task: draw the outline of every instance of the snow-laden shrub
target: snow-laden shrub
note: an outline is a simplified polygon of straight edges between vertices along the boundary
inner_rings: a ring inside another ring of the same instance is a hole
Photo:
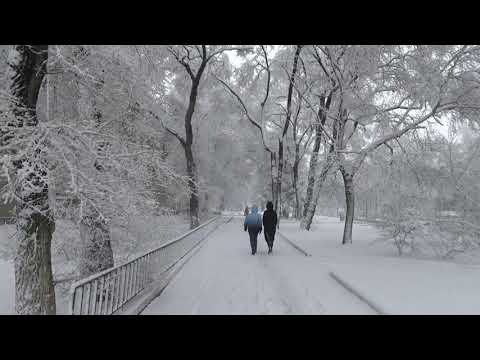
[[[189,221],[184,216],[164,214],[162,215],[140,216],[133,216],[126,222],[121,224],[115,223],[111,225],[112,243],[116,263],[127,261],[144,252],[155,248],[183,234],[189,230]]]
[[[480,229],[474,225],[467,222],[460,218],[438,218],[427,223],[419,229],[417,236],[422,239],[425,244],[437,257],[446,258],[453,258],[456,254],[463,253],[478,248],[480,244]]]
[[[451,258],[460,253],[480,247],[480,227],[479,227],[464,220],[460,217],[427,217],[419,208],[392,206],[386,207],[384,222],[378,224],[382,231],[384,240],[392,242],[398,251],[400,256],[406,253],[427,256],[435,256],[441,258]]]
[[[131,217],[126,223],[112,223],[111,227],[112,237],[112,244],[116,259],[127,260],[139,253],[156,247],[183,234],[189,230],[188,219],[183,216],[175,215],[153,215],[151,216],[143,216]],[[56,226],[52,241],[52,257],[54,265],[65,267],[72,268],[74,263],[78,260],[81,249],[81,241],[78,227],[71,221],[62,219],[62,220],[57,219]],[[2,246],[4,252],[6,252],[6,246]],[[66,272],[59,268],[60,273]],[[12,243],[16,239],[12,239]]]
[[[380,224],[383,234],[383,239],[393,241],[393,243],[397,249],[400,256],[406,252],[412,253],[417,252],[419,249],[415,240],[416,231],[418,231],[422,226],[421,222],[417,220],[419,217],[419,210],[412,208],[401,208],[394,205],[386,206],[386,221]]]

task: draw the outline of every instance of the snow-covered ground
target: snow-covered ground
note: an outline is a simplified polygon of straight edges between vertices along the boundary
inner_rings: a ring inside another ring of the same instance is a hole
[[[13,314],[14,312],[15,297],[14,276],[14,267],[12,261],[8,261],[0,260],[0,315],[9,314]]]
[[[13,314],[14,312],[15,297],[14,276],[13,254],[14,244],[14,240],[13,236],[15,231],[15,225],[0,225],[0,314]]]
[[[341,245],[343,225],[337,218],[316,217],[311,231],[301,231],[297,222],[282,220],[279,231],[313,256],[307,258],[277,235],[273,255],[267,255],[263,232],[260,236],[257,255],[250,255],[248,235],[242,228],[243,216],[237,216],[234,220],[220,227],[174,278],[159,298],[155,299],[143,314],[373,314],[372,310],[329,276],[329,272],[333,272],[387,312],[393,314],[480,314],[480,291],[477,285],[480,277],[480,257],[473,255],[460,257],[455,261],[428,260],[409,257],[399,257],[394,246],[378,240],[380,233],[370,225],[354,224],[353,244],[347,246]],[[14,310],[14,272],[12,256],[14,226],[2,225],[0,231],[0,314],[11,314]],[[66,299],[60,287],[56,287],[58,313],[66,312]]]
[[[258,251],[255,256],[251,256],[248,234],[242,230],[243,217],[239,217],[219,228],[192,259],[181,270],[158,298],[153,301],[142,314],[362,314],[374,313],[371,309],[340,286],[328,276],[328,268],[312,257],[306,257],[278,237],[275,242],[273,255],[268,255],[263,233],[259,235]]]
[[[280,231],[310,253],[319,262],[324,264],[358,290],[389,313],[396,314],[480,314],[480,289],[477,282],[480,277],[479,258],[470,257],[468,265],[459,262],[465,262],[465,258],[455,261],[426,260],[409,257],[399,257],[394,246],[378,240],[379,235],[376,229],[368,225],[354,224],[353,237],[353,244],[347,246],[341,245],[343,225],[337,218],[317,217],[313,231],[307,232],[299,232],[298,223],[285,221],[281,223]]]

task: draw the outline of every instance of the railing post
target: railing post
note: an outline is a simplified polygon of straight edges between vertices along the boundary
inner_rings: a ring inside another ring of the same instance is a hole
[[[80,287],[82,288],[79,288],[79,290],[81,294],[79,305],[80,305],[79,314],[82,315],[83,303],[84,291],[84,287]]]
[[[120,292],[119,296],[120,300],[120,308],[122,308],[124,303],[124,298],[125,290],[124,292],[125,284],[125,267],[121,267],[123,268],[120,268],[120,280],[121,278],[120,287]]]
[[[99,295],[98,310],[98,314],[101,315],[102,309],[103,300],[104,296],[104,292],[105,278],[103,277],[102,276],[101,281]]]
[[[119,305],[120,300],[119,297],[120,293],[121,277],[121,268],[116,270],[117,286],[116,285],[115,298],[116,300],[113,308],[113,312],[117,310]]]
[[[130,297],[131,293],[132,275],[132,263],[130,263],[127,265],[128,273],[128,278],[127,295],[127,302]]]
[[[85,287],[85,293],[87,290],[87,286],[88,284],[88,296],[84,298],[86,303],[85,306],[85,314],[88,315],[89,315],[90,295],[91,297],[91,283],[86,284]]]
[[[111,298],[109,307],[107,309],[107,313],[111,314],[113,311],[113,307],[115,299],[115,290],[116,278],[115,271],[112,271],[111,284],[112,282],[111,287],[110,294],[111,294],[110,298]]]
[[[70,289],[70,294],[69,309],[69,313],[70,315],[74,315],[75,298],[76,288],[73,283]]]
[[[109,301],[111,301],[111,284],[112,274],[111,272],[106,275],[107,280],[106,297],[104,315],[107,315],[109,307]]]
[[[95,315],[97,306],[97,302],[98,286],[98,280],[94,280],[95,285],[94,287],[93,302],[92,311],[92,315]]]
[[[133,281],[132,296],[135,296],[136,294],[137,281],[138,269],[138,261],[136,261],[132,264],[134,264],[134,277]]]

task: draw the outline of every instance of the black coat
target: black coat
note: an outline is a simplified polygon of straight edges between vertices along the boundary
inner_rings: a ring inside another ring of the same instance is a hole
[[[277,224],[277,215],[275,211],[273,210],[268,209],[264,211],[263,216],[263,221],[264,231],[270,233],[275,233],[276,228]]]

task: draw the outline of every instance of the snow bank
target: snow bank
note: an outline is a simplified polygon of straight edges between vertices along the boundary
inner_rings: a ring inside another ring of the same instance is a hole
[[[283,221],[280,226],[280,231],[312,254],[312,259],[327,265],[330,270],[346,281],[374,302],[380,305],[387,313],[396,314],[480,314],[480,290],[477,285],[480,277],[480,266],[460,264],[451,261],[429,260],[398,256],[394,247],[378,240],[380,235],[376,229],[368,225],[354,223],[353,238],[353,245],[341,245],[343,225],[337,218],[318,217],[312,231],[300,231],[298,223]]]
[[[480,268],[475,268],[454,264],[429,262],[417,260],[403,259],[388,262],[376,259],[369,262],[360,262],[350,265],[332,265],[333,271],[349,281],[356,288],[360,290],[376,303],[380,304],[387,313],[396,314],[480,314],[480,291],[478,287],[478,280],[480,276]]]
[[[6,261],[0,260],[0,315],[14,314],[15,298],[14,273],[14,266],[12,261]]]
[[[13,238],[15,231],[15,225],[0,225],[0,314],[14,314],[15,295],[14,276],[14,266],[13,262],[14,252],[14,245],[15,239]]]

